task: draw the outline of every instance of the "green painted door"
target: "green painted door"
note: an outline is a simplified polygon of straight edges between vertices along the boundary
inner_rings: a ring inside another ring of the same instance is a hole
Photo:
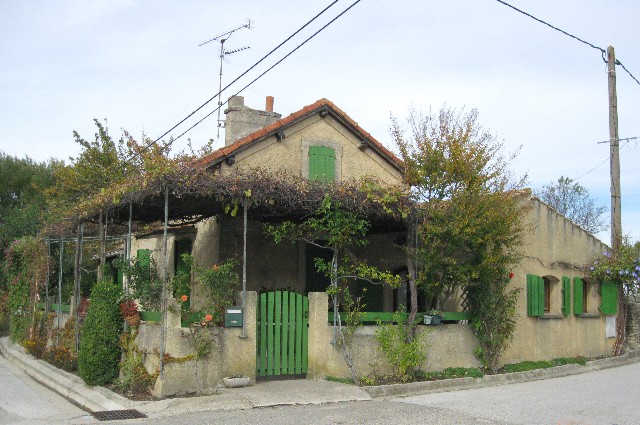
[[[308,325],[309,305],[308,296],[286,291],[277,291],[260,294],[258,298],[257,313],[257,330],[256,377],[265,378],[287,375],[303,375],[307,373],[308,359]]]

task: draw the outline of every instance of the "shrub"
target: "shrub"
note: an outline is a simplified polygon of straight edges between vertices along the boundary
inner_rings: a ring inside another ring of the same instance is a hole
[[[395,312],[393,319],[393,323],[384,324],[380,324],[374,333],[384,355],[394,370],[394,372],[399,379],[404,382],[411,380],[417,369],[426,359],[426,353],[420,337],[413,338],[409,343],[409,326],[406,326],[398,312]]]
[[[124,333],[120,339],[120,345],[124,353],[120,365],[120,376],[115,382],[116,389],[125,395],[132,393],[136,394],[146,392],[153,382],[155,377],[149,374],[143,364],[143,355],[139,350],[135,342],[136,333]]]
[[[91,299],[86,320],[84,324],[78,361],[79,374],[88,385],[101,385],[112,382],[118,377],[118,366],[120,358],[119,338],[122,327],[122,320],[118,305],[118,301],[122,294],[120,288],[110,282],[102,282],[95,285],[91,293]]]
[[[148,311],[161,309],[162,289],[162,282],[156,272],[156,263],[152,257],[147,259],[132,258],[129,263],[123,260],[117,260],[116,264],[116,268],[129,278],[129,286],[132,298],[139,301],[143,310]]]
[[[78,358],[72,350],[62,346],[53,346],[45,349],[42,353],[42,359],[54,366],[69,372],[75,372],[78,367]]]

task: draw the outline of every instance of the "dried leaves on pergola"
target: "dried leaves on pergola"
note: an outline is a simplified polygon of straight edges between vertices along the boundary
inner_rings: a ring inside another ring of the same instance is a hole
[[[154,223],[164,219],[165,188],[169,188],[169,218],[173,226],[191,223],[233,210],[237,207],[241,211],[243,200],[248,200],[248,212],[251,219],[266,222],[280,222],[286,220],[303,220],[317,209],[327,195],[348,209],[369,220],[374,230],[381,231],[403,230],[403,216],[410,202],[406,192],[401,187],[384,185],[372,178],[326,183],[310,181],[279,171],[255,169],[225,173],[217,172],[189,164],[176,164],[171,169],[156,177],[141,174],[119,186],[110,188],[74,207],[74,220],[65,220],[66,227],[74,226],[79,221],[94,221],[99,212],[108,212],[113,223],[125,223],[129,218],[129,205],[132,205],[132,221],[140,223]]]

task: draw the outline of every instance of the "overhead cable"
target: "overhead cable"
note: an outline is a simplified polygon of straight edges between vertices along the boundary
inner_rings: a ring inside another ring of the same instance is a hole
[[[258,80],[286,59],[331,24],[338,19],[358,3],[362,0],[356,0],[356,1],[334,18],[309,37],[286,55],[238,91],[233,95],[235,96],[239,94]],[[222,105],[220,105],[190,127],[174,139],[173,141],[177,140],[194,128],[214,113],[229,101],[225,101]]]
[[[605,63],[607,62],[606,55],[606,50],[565,31],[544,21],[502,0],[495,0],[498,2],[528,17],[553,29],[562,33],[567,36],[572,38],[590,47],[598,50],[601,52],[602,58]],[[616,64],[620,65],[631,77],[639,86],[640,82],[619,60],[616,60]]]
[[[219,94],[223,92],[253,69],[286,43],[309,25],[340,0],[334,0],[334,1],[317,14],[311,19],[296,31],[279,44],[273,49],[245,71],[228,84],[217,93],[168,130],[156,139],[153,143],[156,143],[204,107],[216,98]]]

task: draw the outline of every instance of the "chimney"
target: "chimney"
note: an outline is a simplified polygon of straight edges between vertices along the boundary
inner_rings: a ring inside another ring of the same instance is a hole
[[[275,122],[281,118],[281,114],[273,112],[274,99],[273,96],[267,96],[265,111],[256,110],[245,106],[243,96],[233,96],[229,98],[227,109],[224,112],[226,116],[225,125],[225,146],[229,146],[238,140],[271,124]]]

